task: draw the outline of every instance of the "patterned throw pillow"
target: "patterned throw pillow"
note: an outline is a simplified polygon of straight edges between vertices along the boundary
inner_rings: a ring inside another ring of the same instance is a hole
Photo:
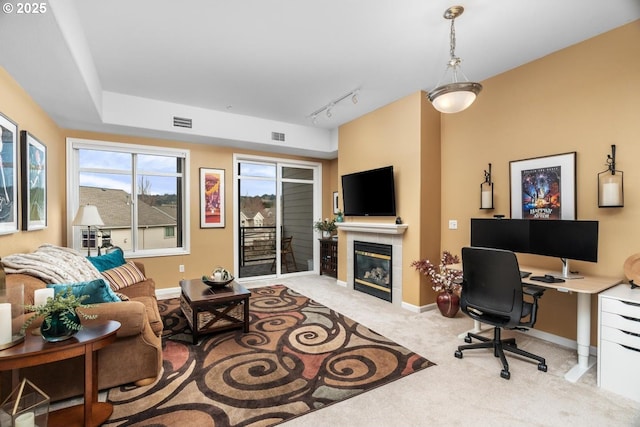
[[[134,262],[130,261],[123,265],[112,269],[110,269],[102,272],[103,277],[109,282],[111,288],[115,291],[132,285],[139,282],[146,280],[146,278],[142,272],[135,266]]]

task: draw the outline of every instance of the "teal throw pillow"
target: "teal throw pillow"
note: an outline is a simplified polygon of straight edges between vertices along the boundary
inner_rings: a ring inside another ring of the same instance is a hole
[[[105,280],[100,278],[90,281],[66,284],[48,284],[47,288],[53,288],[55,295],[66,290],[70,286],[71,286],[73,294],[78,297],[85,295],[89,295],[89,297],[83,301],[83,304],[95,304],[107,302],[119,302],[121,300],[110,287]]]
[[[123,252],[121,248],[118,248],[113,251],[107,254],[98,256],[90,257],[86,257],[96,268],[100,272],[102,272],[114,268],[118,267],[126,263]]]

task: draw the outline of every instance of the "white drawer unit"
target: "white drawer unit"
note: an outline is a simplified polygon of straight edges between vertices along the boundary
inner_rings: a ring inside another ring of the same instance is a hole
[[[598,386],[636,401],[640,402],[640,288],[632,289],[629,284],[619,285],[599,294],[598,303],[599,308],[598,339],[598,367],[597,374]]]

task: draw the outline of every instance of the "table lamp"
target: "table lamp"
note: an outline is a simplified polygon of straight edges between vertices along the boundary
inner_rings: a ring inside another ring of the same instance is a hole
[[[90,251],[91,247],[90,242],[90,231],[92,226],[98,226],[105,225],[95,205],[88,204],[80,206],[72,223],[73,226],[87,226],[88,228],[87,240],[88,256],[91,256]]]

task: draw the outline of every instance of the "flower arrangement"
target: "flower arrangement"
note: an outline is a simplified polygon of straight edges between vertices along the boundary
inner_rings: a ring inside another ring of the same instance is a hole
[[[323,221],[319,220],[315,222],[313,228],[319,231],[334,232],[337,228],[335,219],[331,219],[325,218]]]
[[[63,291],[58,293],[52,298],[48,298],[46,303],[41,305],[25,305],[25,310],[36,314],[29,318],[22,327],[22,331],[26,330],[34,321],[37,317],[44,317],[42,328],[46,330],[51,327],[52,322],[52,318],[56,317],[69,329],[76,332],[82,329],[82,325],[75,319],[79,320],[78,315],[86,319],[95,319],[98,315],[91,315],[81,312],[80,310],[76,311],[77,308],[88,308],[94,306],[81,303],[89,297],[89,295],[83,295],[78,297],[72,293],[72,288],[69,287]]]
[[[452,292],[457,291],[460,287],[463,274],[461,270],[455,270],[447,268],[447,265],[456,264],[460,262],[459,257],[453,255],[448,251],[443,251],[439,266],[435,265],[427,259],[413,261],[411,264],[417,271],[429,278],[432,283],[432,289],[438,292]]]

